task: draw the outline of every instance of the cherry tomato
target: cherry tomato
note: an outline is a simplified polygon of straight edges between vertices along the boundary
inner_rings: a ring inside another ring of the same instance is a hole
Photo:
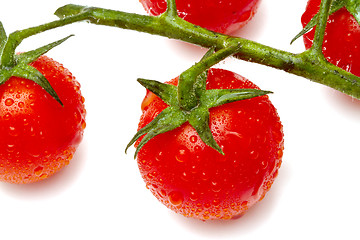
[[[223,1],[215,0],[177,0],[176,3],[179,16],[187,21],[205,28],[221,33],[230,34],[244,26],[253,17],[257,10],[260,0],[227,0]],[[140,0],[147,12],[155,16],[159,15],[165,11],[167,7],[167,4],[165,0]]]
[[[64,105],[62,106],[42,88],[31,80],[16,77],[12,77],[0,87],[0,180],[12,183],[29,183],[38,181],[47,178],[55,173],[68,164],[82,139],[85,126],[85,118],[86,112],[84,106],[84,99],[80,91],[80,85],[75,79],[70,72],[61,65],[50,58],[43,56],[30,64],[45,76],[58,94]]]
[[[330,14],[327,24],[323,46],[323,53],[329,62],[337,66],[358,76],[360,76],[360,26],[352,15],[344,8],[342,8],[331,15]],[[319,10],[321,0],[309,0],[305,11],[302,17],[302,23],[304,27]],[[303,36],[304,42],[307,49],[311,47],[314,38],[315,28],[314,28]]]
[[[203,143],[194,129],[187,123],[176,129],[154,137],[140,149],[137,159],[140,172],[147,186],[159,201],[172,210],[185,216],[204,220],[211,219],[230,219],[242,214],[265,196],[278,173],[283,153],[283,128],[276,110],[266,95],[254,98],[226,104],[210,109],[210,127],[215,139],[226,155],[223,155]],[[259,88],[248,80],[230,71],[213,68],[209,70],[206,89],[245,88]],[[139,128],[143,127],[158,115],[167,105],[159,98],[152,93],[148,91],[142,105],[143,113],[140,120]],[[173,79],[169,84],[177,85],[177,79]]]

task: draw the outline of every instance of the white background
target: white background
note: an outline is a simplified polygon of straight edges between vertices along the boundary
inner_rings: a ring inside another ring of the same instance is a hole
[[[128,155],[124,153],[125,146],[135,132],[140,114],[140,105],[145,91],[135,80],[140,77],[165,81],[176,76],[200,59],[205,50],[177,41],[127,30],[91,25],[87,23],[77,23],[47,32],[27,39],[19,46],[18,51],[30,50],[71,34],[76,35],[47,54],[61,62],[74,74],[82,85],[82,93],[86,99],[87,125],[83,141],[70,165],[46,181],[28,185],[14,185],[0,182],[0,239],[8,240],[17,239],[171,239],[328,239],[360,239],[359,224],[360,209],[359,182],[360,157],[359,150],[360,122],[360,103],[330,89],[281,71],[229,58],[217,66],[234,71],[248,78],[262,88],[276,92],[269,97],[277,108],[284,126],[285,148],[283,162],[278,178],[264,200],[258,204],[240,219],[222,222],[215,221],[205,222],[185,218],[172,212],[157,201],[145,187],[133,158],[134,148],[130,149]],[[302,38],[290,46],[289,41],[301,29],[300,18],[307,0],[263,0],[256,17],[238,35],[258,41],[267,45],[296,53],[304,50]],[[0,9],[0,18],[8,33],[54,20],[53,12],[59,7],[68,3],[73,3],[139,13],[145,13],[138,0],[65,0],[6,1]]]

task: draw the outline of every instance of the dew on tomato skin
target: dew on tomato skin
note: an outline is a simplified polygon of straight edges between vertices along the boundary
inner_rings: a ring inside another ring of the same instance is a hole
[[[175,157],[176,161],[180,162],[181,163],[185,161],[187,156],[187,152],[188,152],[187,148],[181,147],[178,151],[178,152]]]
[[[39,166],[34,169],[34,174],[37,176],[41,176],[41,175],[43,172],[43,167],[41,166]]]
[[[196,201],[198,200],[198,195],[194,192],[190,192],[190,197],[189,195],[190,200],[195,202]]]
[[[188,182],[190,180],[189,175],[185,172],[184,171],[181,175],[181,179],[186,182]]]
[[[16,128],[11,126],[9,128],[9,134],[10,136],[14,136],[14,137],[18,136],[18,132]]]
[[[268,167],[268,161],[263,160],[261,163],[262,168],[265,169]]]
[[[7,147],[7,152],[11,153],[15,151],[15,145],[13,144],[8,144]]]
[[[193,143],[197,142],[198,138],[196,135],[192,135],[190,138],[190,142]]]
[[[19,108],[23,108],[25,106],[24,102],[19,102],[18,105]]]
[[[198,172],[197,167],[198,166],[194,165],[192,166],[191,167],[191,173],[194,174]]]
[[[5,105],[7,106],[11,106],[14,102],[14,100],[10,98],[9,98],[5,100]]]
[[[219,182],[212,182],[211,188],[213,192],[217,192],[216,193],[221,191],[221,188],[219,184],[217,183]]]
[[[9,120],[11,118],[11,114],[10,113],[6,113],[3,118],[5,119],[3,120]]]
[[[200,178],[204,181],[208,181],[209,179],[209,177],[207,173],[206,172],[202,172],[200,177],[202,177]]]
[[[49,175],[45,173],[39,176],[41,177],[38,178],[42,179],[46,179],[48,176]]]
[[[255,160],[259,158],[259,152],[258,152],[254,150],[250,152],[250,158],[253,160]]]
[[[182,193],[178,191],[173,191],[169,193],[168,197],[171,204],[175,206],[178,206],[182,204],[184,200],[184,197]]]
[[[160,150],[155,158],[156,161],[160,162],[162,158],[163,152],[161,151]]]

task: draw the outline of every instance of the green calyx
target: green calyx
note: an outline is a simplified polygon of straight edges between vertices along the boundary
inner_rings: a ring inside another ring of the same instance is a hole
[[[87,12],[73,16],[65,17],[62,19],[54,21],[37,26],[26,29],[20,31],[16,31],[7,36],[5,31],[1,22],[0,23],[0,85],[5,83],[10,77],[14,76],[28,79],[33,81],[39,85],[45,90],[57,101],[62,105],[63,105],[59,97],[43,74],[36,69],[30,66],[29,64],[53,48],[61,44],[73,35],[70,35],[64,38],[41,47],[34,50],[18,54],[14,53],[16,49],[25,38],[32,36],[45,31],[80,21],[87,16]]]
[[[206,90],[206,84],[208,69],[216,63],[237,51],[237,47],[230,47],[213,53],[214,49],[210,49],[201,61],[182,73],[179,77],[179,81],[178,86],[171,85],[152,80],[138,79],[139,83],[162,99],[169,106],[163,111],[147,125],[138,131],[126,147],[126,151],[133,144],[141,137],[145,135],[138,145],[135,153],[135,157],[143,146],[151,139],[158,135],[172,130],[179,127],[183,124],[187,122],[194,128],[204,143],[224,155],[222,150],[215,140],[211,132],[209,125],[210,114],[209,109],[215,107],[228,103],[260,96],[271,93],[272,92],[253,89],[216,89]]]
[[[169,106],[154,118],[151,122],[136,133],[127,146],[125,151],[141,137],[145,135],[140,142],[136,149],[134,157],[136,157],[141,148],[151,139],[158,135],[175,129],[187,122],[194,128],[203,142],[223,155],[224,153],[212,135],[209,123],[210,114],[209,109],[215,107],[228,103],[260,96],[271,93],[272,92],[253,89],[218,89],[206,90],[206,82],[209,68],[224,59],[240,51],[240,44],[235,43],[216,51],[213,46],[204,56],[200,61],[182,73],[179,77],[178,87],[152,80],[138,79],[139,83],[162,99]],[[168,6],[167,10],[162,17],[170,17],[174,19],[180,18],[177,14],[175,0],[167,1]]]
[[[360,26],[360,0],[332,0],[327,1],[327,0],[322,0],[322,4],[324,4],[324,8],[327,4],[329,4],[328,9],[328,11],[326,12],[321,13],[322,8],[321,10],[320,8],[320,12],[315,15],[310,21],[291,41],[291,43],[292,43],[300,37],[302,36],[309,31],[318,24],[319,20],[322,16],[320,15],[325,14],[324,18],[328,19],[327,18],[328,16],[345,7],[349,13],[351,13],[359,24]],[[329,2],[329,3],[325,4],[326,1]]]
[[[21,31],[17,31],[7,36],[3,27],[2,23],[0,21],[0,85],[5,83],[9,78],[13,76],[28,79],[33,81],[39,85],[45,90],[57,101],[62,105],[63,105],[59,97],[43,74],[29,64],[53,48],[57,46],[65,41],[73,35],[71,35],[62,39],[46,45],[31,51],[26,52],[18,54],[15,53],[17,46],[21,43],[23,39],[27,37],[26,30]]]

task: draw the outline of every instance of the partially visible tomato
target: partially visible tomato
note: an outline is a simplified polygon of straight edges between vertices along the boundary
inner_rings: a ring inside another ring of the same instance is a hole
[[[244,26],[253,17],[257,10],[260,0],[186,0],[177,0],[176,3],[179,16],[185,20],[199,26],[221,33],[230,34]],[[165,11],[167,7],[167,4],[165,0],[140,0],[147,12],[155,16],[159,15]]]
[[[223,155],[203,143],[194,129],[187,123],[176,129],[159,135],[153,138],[140,149],[137,160],[140,171],[148,189],[165,205],[172,210],[185,216],[204,220],[211,219],[230,219],[242,214],[263,198],[272,185],[282,161],[283,149],[283,128],[276,110],[267,96],[253,98],[226,104],[210,109],[210,127],[215,139],[226,155]],[[232,72],[219,69],[210,69],[207,81],[207,89],[258,88],[255,84]],[[167,105],[159,98],[149,91],[142,105],[143,113],[140,120],[139,128],[143,127],[158,115]],[[173,79],[170,84],[177,85],[177,79]]]
[[[346,8],[342,8],[331,15],[330,14],[327,24],[323,46],[323,54],[328,60],[328,61],[337,66],[358,76],[360,76],[360,27],[353,15],[348,12]],[[309,0],[305,11],[301,18],[303,26],[305,26],[319,10],[321,0]],[[305,46],[308,50],[312,46],[315,30],[314,28],[303,36]]]
[[[55,173],[68,164],[82,139],[85,126],[85,118],[86,112],[84,106],[84,99],[80,91],[80,85],[75,79],[69,71],[60,64],[45,56],[42,56],[37,60],[30,64],[40,71],[47,79],[59,96],[65,106],[62,106],[42,88],[31,80],[16,77],[12,77],[0,87],[0,180],[12,183],[29,183],[38,181],[47,178]]]

